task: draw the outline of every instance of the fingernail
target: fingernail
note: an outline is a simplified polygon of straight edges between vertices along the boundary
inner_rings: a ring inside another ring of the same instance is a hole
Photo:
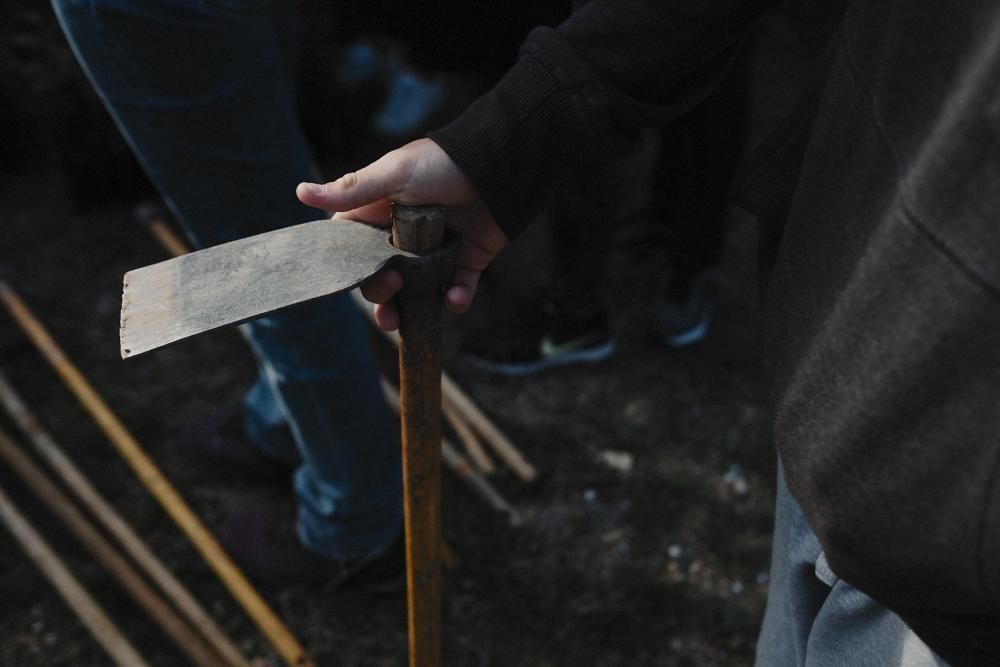
[[[309,193],[317,195],[322,194],[325,190],[325,185],[323,185],[312,183],[304,182],[302,184]]]

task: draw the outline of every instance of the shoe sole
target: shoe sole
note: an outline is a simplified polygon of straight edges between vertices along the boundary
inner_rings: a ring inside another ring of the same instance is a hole
[[[604,360],[613,355],[617,348],[617,343],[613,338],[605,343],[596,347],[575,351],[562,353],[558,355],[529,362],[494,362],[474,357],[470,359],[470,363],[477,368],[500,375],[511,377],[517,377],[533,374],[550,369],[581,363],[596,363]]]

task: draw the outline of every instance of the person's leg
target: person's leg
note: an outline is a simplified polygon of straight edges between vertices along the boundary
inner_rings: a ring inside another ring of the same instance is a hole
[[[474,361],[480,367],[503,375],[520,376],[571,364],[600,361],[613,354],[617,346],[608,313],[608,272],[618,230],[624,222],[638,214],[648,193],[648,178],[651,167],[650,152],[645,142],[635,152],[581,173],[563,176],[555,188],[548,209],[551,237],[549,244],[551,268],[546,277],[546,306],[545,331],[538,343],[524,358],[496,361],[479,358]]]
[[[120,0],[54,0],[55,9],[77,56],[152,180],[196,243],[206,246],[314,219],[322,214],[300,204],[294,196],[294,185],[313,176],[310,158],[297,118],[285,49],[293,10],[285,3],[182,0],[147,2]],[[249,325],[250,338],[261,362],[262,380],[247,399],[251,423],[276,425],[276,416],[283,415],[289,429],[259,429],[256,435],[286,433],[263,447],[288,458],[289,432],[304,463],[295,477],[300,500],[300,534],[307,545],[334,558],[353,559],[383,545],[398,533],[401,523],[400,478],[397,449],[360,318],[345,295],[294,308]]]
[[[839,667],[843,665],[877,665],[881,667],[940,667],[945,665],[899,617],[838,577],[830,570],[819,544],[799,506],[788,490],[779,464],[774,537],[767,609],[757,644],[756,665],[760,667]]]
[[[653,177],[650,217],[662,222],[663,237],[672,270],[670,283],[662,301],[657,305],[656,314],[662,337],[669,345],[678,347],[698,342],[707,334],[715,298],[717,271],[724,245],[724,228],[729,209],[729,188],[743,151],[748,129],[748,84],[747,57],[737,59],[722,85],[702,105],[663,129],[659,155]]]

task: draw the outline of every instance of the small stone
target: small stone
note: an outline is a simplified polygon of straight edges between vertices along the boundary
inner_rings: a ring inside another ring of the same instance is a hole
[[[667,553],[670,559],[677,560],[681,558],[683,554],[683,547],[677,544],[673,544],[668,547]]]
[[[590,504],[594,503],[598,498],[598,494],[596,490],[592,489],[585,489],[582,495],[584,502]]]
[[[735,495],[742,496],[747,494],[749,490],[749,486],[742,471],[742,467],[738,464],[732,464],[723,477],[723,481]]]
[[[730,586],[730,590],[733,595],[739,595],[743,593],[745,589],[744,584],[740,581],[733,581]]]
[[[633,467],[634,461],[633,455],[629,452],[612,450],[603,450],[599,456],[602,462],[611,468],[619,472],[626,473],[630,472]]]

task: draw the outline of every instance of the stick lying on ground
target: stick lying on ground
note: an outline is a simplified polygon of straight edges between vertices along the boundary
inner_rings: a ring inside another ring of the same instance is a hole
[[[6,495],[0,489],[0,518],[34,563],[56,589],[116,664],[122,667],[149,667],[132,645],[121,633],[60,559],[20,513]]]
[[[118,540],[125,550],[162,590],[189,622],[232,667],[250,667],[237,648],[210,616],[186,589],[150,550],[127,523],[100,494],[66,455],[23,402],[2,372],[0,372],[0,403],[35,448],[84,506],[88,508],[106,530]]]
[[[82,404],[144,484],[185,534],[230,592],[268,639],[282,658],[290,665],[301,667],[314,664],[301,645],[260,596],[243,574],[144,451],[139,444],[79,371],[68,359],[45,329],[11,288],[5,283],[0,282],[0,300],[40,352]]]
[[[495,472],[495,466],[483,447],[477,435],[450,403],[442,403],[442,410],[446,420],[459,440],[463,445],[469,457],[482,473],[488,475]]]
[[[465,418],[473,427],[477,429],[494,449],[499,457],[509,466],[519,478],[526,482],[532,482],[537,476],[537,470],[523,455],[513,443],[455,382],[448,374],[442,374],[442,390],[445,402],[462,413]]]
[[[520,523],[520,518],[513,506],[503,497],[489,481],[476,471],[455,447],[451,442],[442,438],[442,457],[453,472],[469,486],[471,490],[482,498],[495,510],[508,516],[510,523],[515,526]],[[383,378],[382,383],[383,392],[389,405],[398,413],[399,407],[399,395],[397,390],[393,385]]]
[[[224,667],[225,663],[218,657],[176,613],[115,550],[113,546],[97,531],[86,517],[73,505],[71,500],[50,481],[42,470],[35,465],[4,432],[0,430],[0,455],[43,502],[77,538],[93,558],[110,574],[114,577],[139,606],[143,608],[184,653],[199,667]]]
[[[522,481],[529,482],[537,478],[537,470],[524,456],[510,440],[478,407],[447,373],[442,372],[442,393],[444,404],[457,413],[472,427],[479,432],[500,458]],[[352,295],[358,305],[374,325],[374,316],[369,304],[356,290]],[[399,335],[395,332],[386,332],[380,329],[378,330],[398,347]]]

